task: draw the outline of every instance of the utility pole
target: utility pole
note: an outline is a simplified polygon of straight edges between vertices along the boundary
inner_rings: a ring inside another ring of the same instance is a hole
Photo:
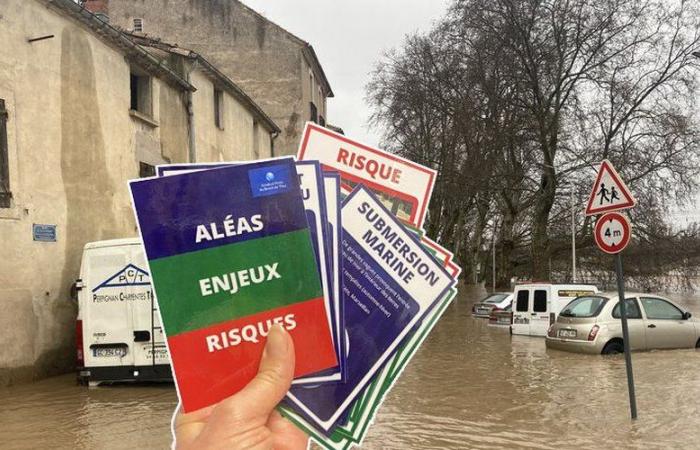
[[[496,292],[496,250],[495,246],[496,238],[496,229],[494,226],[494,232],[492,240],[492,292]]]
[[[574,191],[573,184],[570,188],[570,199],[571,221],[572,250],[572,282],[576,283],[577,278],[576,263],[576,233],[575,212]]]

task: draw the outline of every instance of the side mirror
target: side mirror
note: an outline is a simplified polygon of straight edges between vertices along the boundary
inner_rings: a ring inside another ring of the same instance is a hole
[[[692,316],[692,314],[691,313],[686,311],[686,312],[683,313],[683,319],[686,320],[690,319]]]
[[[71,286],[70,290],[70,294],[71,300],[78,302],[78,292],[83,289],[84,285],[81,279],[77,279]]]

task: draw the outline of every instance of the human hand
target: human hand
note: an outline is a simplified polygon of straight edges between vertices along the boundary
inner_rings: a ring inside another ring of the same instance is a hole
[[[309,439],[303,432],[281,416],[274,408],[289,390],[294,373],[295,357],[293,340],[286,330],[279,325],[274,325],[269,332],[257,376],[244,389],[217,404],[187,414],[178,412],[174,422],[174,447],[179,450],[200,449],[225,449],[229,450],[250,449],[272,449],[287,450],[306,449]]]

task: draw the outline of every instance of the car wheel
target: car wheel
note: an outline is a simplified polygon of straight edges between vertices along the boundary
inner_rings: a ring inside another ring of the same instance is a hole
[[[696,348],[700,348],[700,339],[697,340],[699,341],[697,341],[695,346]]]
[[[601,353],[602,354],[604,355],[615,354],[623,353],[624,351],[623,341],[611,341],[606,344],[603,349]]]

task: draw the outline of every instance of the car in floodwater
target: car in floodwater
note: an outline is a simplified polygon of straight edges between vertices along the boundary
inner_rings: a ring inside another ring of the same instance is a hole
[[[511,304],[502,309],[500,308],[493,308],[489,316],[489,325],[504,326],[510,326],[512,323],[513,312],[512,311],[512,301]]]
[[[616,295],[595,294],[578,297],[565,306],[549,329],[546,338],[546,346],[553,349],[574,352],[597,354],[612,354],[624,352],[620,307],[620,303]],[[700,347],[700,322],[691,318],[691,313],[665,298],[651,294],[627,294],[625,303],[631,350],[671,349]]]
[[[503,309],[512,303],[513,297],[513,293],[501,292],[494,292],[483,299],[479,302],[475,303],[472,308],[472,314],[476,317],[489,318],[491,311],[495,308]]]

